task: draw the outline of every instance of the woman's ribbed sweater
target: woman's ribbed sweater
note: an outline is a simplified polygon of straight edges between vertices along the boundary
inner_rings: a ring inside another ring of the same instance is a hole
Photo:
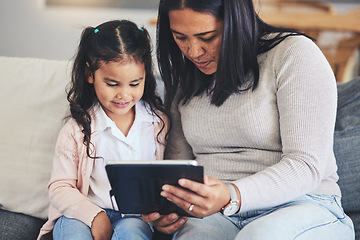
[[[333,135],[335,122],[337,101],[336,82],[330,66],[317,46],[309,39],[302,36],[291,36],[271,50],[259,56],[260,72],[259,84],[257,88],[240,94],[232,94],[220,108],[210,104],[210,97],[205,94],[193,98],[185,105],[175,105],[172,109],[173,128],[169,138],[165,157],[169,159],[183,159],[196,158],[199,164],[204,166],[206,175],[216,177],[224,181],[234,181],[241,192],[241,212],[275,206],[289,201],[304,194],[329,194],[340,195],[340,190],[337,184],[338,176],[336,172],[337,168],[333,150]]]

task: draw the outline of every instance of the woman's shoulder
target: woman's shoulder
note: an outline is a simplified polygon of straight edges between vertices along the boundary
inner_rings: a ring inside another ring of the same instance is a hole
[[[271,60],[275,66],[282,67],[285,63],[292,62],[296,62],[305,66],[309,64],[316,63],[325,63],[326,59],[320,49],[312,39],[306,36],[298,34],[294,34],[286,37],[281,41],[274,47],[265,54],[265,59],[262,57],[263,61],[268,62],[265,60]]]
[[[312,46],[313,47],[317,47],[316,42],[315,44],[314,40],[307,36],[303,35],[291,35],[284,39],[283,45],[290,46],[302,47],[307,48]]]
[[[272,71],[264,71],[273,73],[278,82],[281,83],[288,82],[290,79],[293,84],[297,78],[303,85],[306,81],[311,84],[316,81],[320,83],[320,78],[325,82],[333,79],[333,72],[327,60],[321,50],[311,38],[303,35],[291,35],[285,38],[272,49],[259,57],[259,63],[263,69],[272,69]]]
[[[281,51],[286,53],[293,52],[309,52],[314,51],[314,49],[320,50],[319,49],[315,42],[310,38],[304,35],[297,34],[293,34],[284,38],[278,45],[273,48],[277,52]]]

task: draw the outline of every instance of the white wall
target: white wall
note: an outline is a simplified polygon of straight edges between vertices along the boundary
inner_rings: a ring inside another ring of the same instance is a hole
[[[139,27],[143,26],[148,29],[153,41],[153,51],[155,54],[155,26],[150,25],[149,21],[157,15],[157,9],[150,10],[98,8],[54,7],[45,7],[45,0],[0,0],[0,56],[23,57],[34,57],[50,59],[67,60],[71,58],[75,53],[81,32],[84,27],[97,25],[108,20],[124,18],[134,21]],[[334,4],[338,11],[345,11],[353,7],[359,7],[360,3],[350,3],[348,4]]]
[[[65,60],[72,58],[75,53],[80,37],[81,31],[88,26],[95,26],[105,21],[116,19],[126,19],[134,21],[138,26],[147,28],[152,38],[154,51],[155,51],[155,27],[149,23],[152,18],[156,17],[157,13],[157,9],[144,10],[140,9],[113,9],[109,8],[47,7],[45,5],[45,0],[0,0],[0,56],[21,57],[33,57],[50,59]]]

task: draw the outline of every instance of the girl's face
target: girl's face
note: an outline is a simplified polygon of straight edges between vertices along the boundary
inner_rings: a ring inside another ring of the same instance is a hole
[[[170,28],[174,39],[179,48],[186,57],[195,64],[198,69],[205,74],[209,75],[214,73],[217,71],[217,67],[219,56],[219,52],[222,39],[223,27],[223,21],[219,21],[213,14],[205,12],[197,12],[188,8],[178,10],[173,10],[169,12]]]
[[[132,117],[134,113],[133,108],[136,103],[142,98],[145,84],[145,69],[144,64],[131,60],[126,59],[119,62],[107,62],[109,63],[102,62],[100,68],[94,72],[94,79],[91,75],[88,79],[88,83],[93,84],[98,99],[108,117],[116,123],[120,122],[125,117]]]

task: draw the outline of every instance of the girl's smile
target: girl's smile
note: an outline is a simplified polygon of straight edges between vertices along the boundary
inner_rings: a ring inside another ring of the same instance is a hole
[[[130,102],[125,102],[121,103],[113,102],[115,106],[116,107],[122,109],[123,108],[127,108],[125,107],[129,106]]]

